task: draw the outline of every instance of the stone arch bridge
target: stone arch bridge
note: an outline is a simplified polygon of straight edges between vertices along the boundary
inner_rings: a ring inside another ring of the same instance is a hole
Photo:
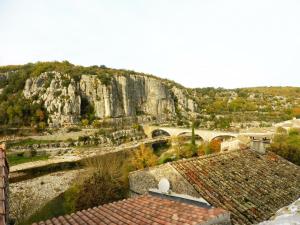
[[[185,128],[169,127],[149,126],[144,126],[144,130],[146,135],[150,138],[163,135],[166,136],[187,136],[191,135],[191,128]],[[216,138],[222,138],[220,139],[229,138],[234,138],[238,136],[239,135],[238,133],[230,132],[215,131],[205,130],[195,129],[195,136],[203,140],[204,141],[210,141]]]
[[[245,136],[249,137],[252,139],[259,139],[270,140],[274,134],[274,133],[270,132],[264,133],[241,133],[233,132],[217,131],[209,130],[195,129],[195,134],[196,138],[199,138],[205,141],[209,142],[217,138],[223,140],[230,138],[235,138],[242,135]],[[144,126],[144,131],[146,135],[150,138],[153,138],[159,136],[190,136],[192,132],[191,133],[191,128],[166,127],[154,126]]]

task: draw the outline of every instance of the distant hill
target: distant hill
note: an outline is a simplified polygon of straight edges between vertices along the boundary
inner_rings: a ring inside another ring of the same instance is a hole
[[[300,97],[300,87],[292,87],[288,86],[284,87],[276,87],[272,86],[274,87],[255,87],[245,88],[239,89],[246,92],[257,93],[261,93],[270,95],[275,96],[295,97]]]
[[[239,126],[255,126],[254,121],[259,122],[258,126],[270,126],[273,122],[277,122],[300,116],[300,87],[255,87],[251,88],[228,89],[218,88],[199,88],[195,89],[196,93],[196,101],[199,105],[201,110],[200,114],[203,118],[202,120],[209,122],[213,120],[216,124],[212,127],[223,128],[229,127],[229,123],[239,123]]]

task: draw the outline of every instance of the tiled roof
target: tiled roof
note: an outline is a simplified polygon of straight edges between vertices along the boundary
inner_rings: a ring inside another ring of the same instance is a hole
[[[7,216],[8,210],[7,211],[8,205],[8,197],[7,199],[8,193],[8,164],[7,164],[5,151],[1,148],[0,149],[0,225],[5,225],[7,220]]]
[[[231,212],[231,217],[234,224],[251,224],[263,221],[269,218],[279,209],[300,197],[300,167],[293,164],[271,152],[262,155],[251,150],[239,150],[223,153],[219,153],[201,157],[178,161],[171,164],[185,179],[191,183],[201,196],[212,205],[216,207],[220,207]]]
[[[70,215],[60,216],[61,217],[51,219],[44,222],[35,223],[32,225],[75,225],[79,224],[92,225],[99,224],[103,225],[110,224],[128,224],[132,225],[139,224],[186,224],[207,224],[204,222],[211,222],[219,220],[223,216],[229,217],[229,213],[222,209],[216,208],[203,208],[193,205],[149,195],[144,195],[112,203],[90,209],[77,212]]]

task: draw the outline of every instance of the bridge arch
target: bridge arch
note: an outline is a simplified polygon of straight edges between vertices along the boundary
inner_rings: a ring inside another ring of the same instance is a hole
[[[192,136],[192,132],[190,132],[184,131],[186,132],[182,132],[177,135],[179,137],[191,137]],[[199,134],[195,133],[195,139],[201,141],[205,140],[203,138],[203,136],[202,138]]]
[[[151,133],[151,137],[153,138],[161,136],[171,136],[169,132],[168,132],[163,129],[154,129]]]
[[[212,137],[210,141],[216,140],[217,139],[222,141],[222,142],[229,139],[234,138],[236,138],[236,136],[228,134],[221,134],[223,135],[219,135]]]

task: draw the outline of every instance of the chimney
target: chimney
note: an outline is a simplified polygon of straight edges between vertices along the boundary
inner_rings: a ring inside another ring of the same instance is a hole
[[[263,140],[259,139],[252,139],[251,144],[251,149],[261,154],[265,154],[266,152],[265,146],[263,142]]]

